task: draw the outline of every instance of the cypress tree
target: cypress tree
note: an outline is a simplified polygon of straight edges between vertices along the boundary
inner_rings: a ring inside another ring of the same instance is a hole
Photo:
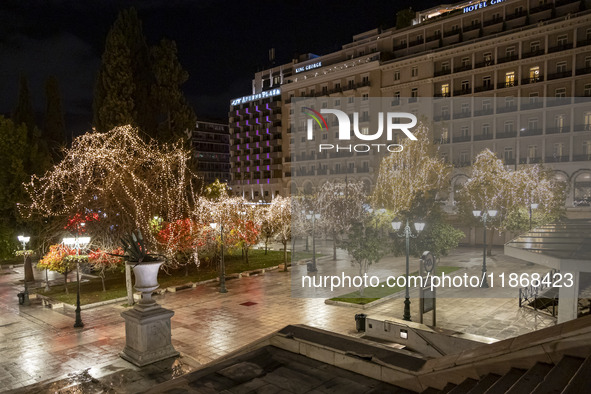
[[[49,149],[54,160],[58,158],[59,154],[59,150],[61,146],[65,145],[65,136],[66,134],[64,116],[62,106],[58,80],[54,76],[50,76],[47,80],[45,85],[46,101],[46,110],[45,117],[44,138],[47,143]]]

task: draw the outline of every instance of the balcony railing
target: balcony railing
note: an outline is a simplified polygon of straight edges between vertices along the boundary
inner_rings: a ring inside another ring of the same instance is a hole
[[[547,80],[551,80],[570,77],[572,76],[572,70],[565,70],[567,71],[562,71],[548,74],[547,76]]]
[[[471,141],[471,136],[469,135],[462,135],[458,136],[454,136],[453,138],[453,142],[456,143]]]
[[[546,106],[549,107],[556,106],[567,105],[571,104],[571,98],[569,97],[559,97],[555,98],[548,98],[546,101]]]
[[[411,47],[419,45],[424,43],[424,39],[422,38],[412,41],[409,42],[409,47]]]
[[[508,81],[504,82],[501,82],[497,83],[497,88],[499,89],[513,87],[518,85],[517,81]]]
[[[492,90],[494,89],[494,85],[492,84],[488,84],[490,85],[486,85],[475,87],[474,91],[475,93]]]
[[[543,130],[539,128],[535,128],[537,129],[527,129],[520,132],[520,136],[522,137],[529,136],[534,136],[543,134]]]
[[[471,162],[470,161],[466,161],[456,160],[458,161],[453,161],[453,166],[457,168],[463,167],[467,167],[471,166]]]
[[[463,95],[472,94],[472,90],[469,88],[466,89],[454,90],[453,95],[455,96],[459,96]]]
[[[484,109],[476,111],[474,111],[474,116],[481,116],[490,115],[494,113],[494,112],[492,108],[487,108],[489,109]]]
[[[522,103],[521,106],[521,110],[526,110],[542,108],[543,106],[543,102],[541,101],[533,101],[535,102],[530,102]]]
[[[506,131],[508,132],[502,131],[504,132],[497,132],[496,137],[497,139],[508,138],[513,138],[517,136],[517,131]]]
[[[556,127],[546,128],[545,134],[553,134],[568,133],[570,130],[570,126],[565,126],[561,127]]]
[[[548,3],[546,4],[542,4],[536,7],[530,8],[529,12],[531,13],[529,14],[534,14],[540,12],[551,9],[553,5],[551,4],[553,3]]]
[[[542,82],[544,79],[542,75],[540,75],[540,76],[528,78],[524,78],[521,80],[521,84],[523,85],[535,83],[540,82]]]
[[[519,163],[522,164],[533,164],[542,163],[542,157],[526,157],[524,158],[520,158]]]
[[[443,69],[441,70],[435,71],[434,74],[435,77],[445,75],[451,74],[451,69]]]
[[[573,155],[573,161],[591,161],[591,154],[580,154],[578,155]]]
[[[483,22],[483,26],[485,27],[497,24],[503,22],[503,18],[501,17],[496,17],[490,20],[486,21]]]
[[[474,135],[474,141],[490,140],[493,139],[493,135],[490,133],[486,134],[480,134]]]
[[[545,53],[544,49],[538,49],[538,50],[527,52],[522,54],[522,59],[534,57],[544,55]]]
[[[460,33],[460,30],[458,29],[454,30],[452,30],[450,31],[444,32],[443,37],[448,37],[456,35]]]
[[[587,131],[591,131],[591,124],[579,124],[574,126],[574,131],[576,132]]]
[[[512,20],[518,18],[523,17],[527,15],[527,11],[523,10],[522,11],[511,14],[506,15],[505,19],[508,21],[508,20]]]
[[[448,114],[444,114],[440,115],[435,115],[434,117],[434,121],[445,121],[450,120],[450,115]]]
[[[570,49],[574,48],[573,47],[573,43],[568,43],[564,44],[559,44],[555,46],[551,47],[548,48],[548,53],[551,53],[558,52]]]
[[[481,62],[477,62],[475,65],[475,68],[480,68],[488,66],[491,66],[495,64],[494,60],[490,59],[492,60],[486,60]]]
[[[554,155],[550,156],[546,156],[545,158],[545,162],[548,163],[564,162],[568,162],[569,161],[569,157],[568,155],[556,156],[558,155]]]
[[[517,110],[517,105],[513,104],[514,105],[507,105],[503,107],[497,107],[497,113],[503,113],[512,112]]]
[[[584,39],[577,41],[577,47],[579,47],[589,45],[591,44],[591,38],[587,39]]]
[[[481,24],[480,23],[476,23],[468,26],[463,27],[463,32],[467,32],[479,29],[481,26]]]
[[[400,49],[405,49],[407,48],[407,44],[405,43],[401,44],[400,44],[393,47],[393,51],[402,50]]]
[[[471,111],[463,111],[455,113],[454,114],[454,119],[459,119],[471,117]]]
[[[497,64],[499,64],[504,63],[512,61],[518,60],[518,55],[516,54],[510,54],[512,55],[507,55],[503,57],[499,58],[498,57]]]
[[[470,64],[465,64],[467,65],[462,65],[454,68],[454,72],[460,72],[465,71],[472,70],[472,65]]]
[[[576,75],[583,75],[591,73],[591,67],[583,67],[585,68],[580,68],[576,69]]]
[[[434,143],[437,144],[446,144],[450,143],[450,139],[449,138],[445,138],[441,137],[442,138],[436,139],[435,138]]]

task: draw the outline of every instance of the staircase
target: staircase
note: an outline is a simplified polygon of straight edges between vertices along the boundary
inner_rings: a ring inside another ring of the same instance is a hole
[[[431,388],[424,390],[421,394],[433,394],[437,393],[456,394],[523,394],[530,393],[535,394],[558,393],[568,394],[585,393],[591,393],[591,356],[585,359],[576,357],[564,356],[559,362],[554,365],[543,363],[536,363],[528,370],[512,368],[502,376],[491,373],[485,375],[479,380],[468,378],[459,384],[448,383],[442,390]]]

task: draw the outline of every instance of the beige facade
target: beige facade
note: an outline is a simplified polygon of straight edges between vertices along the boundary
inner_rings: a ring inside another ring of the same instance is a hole
[[[372,188],[378,169],[380,156],[357,153],[330,155],[321,159],[290,150],[290,145],[300,138],[304,127],[293,123],[292,98],[304,97],[340,99],[343,105],[351,98],[391,97],[392,109],[401,104],[412,113],[419,113],[433,120],[434,142],[438,144],[439,153],[456,167],[450,190],[450,202],[453,201],[453,190],[466,179],[474,156],[484,148],[492,149],[510,167],[543,162],[570,185],[567,206],[582,207],[591,204],[591,29],[591,14],[580,1],[507,0],[501,2],[461,3],[418,12],[412,26],[384,31],[373,30],[356,36],[339,51],[318,57],[312,55],[257,73],[253,80],[253,94],[272,91],[279,94],[246,102],[235,102],[230,109],[232,180],[234,190],[251,198],[270,198],[277,193],[285,194],[291,191],[311,191],[327,180],[360,179]],[[430,98],[427,110],[423,98]]]

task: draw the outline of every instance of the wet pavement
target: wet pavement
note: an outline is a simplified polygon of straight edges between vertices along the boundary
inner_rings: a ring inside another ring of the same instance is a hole
[[[0,279],[0,391],[29,392],[140,392],[154,385],[188,372],[290,324],[304,324],[356,337],[354,317],[356,313],[376,314],[400,318],[403,310],[403,298],[395,298],[366,310],[324,304],[324,298],[295,298],[291,296],[291,275],[301,275],[306,266],[294,266],[293,274],[271,270],[263,275],[227,281],[228,293],[221,295],[213,284],[154,297],[159,303],[175,312],[172,322],[172,344],[182,354],[178,360],[167,360],[140,369],[121,359],[118,354],[124,347],[124,322],[120,314],[126,308],[117,304],[82,310],[84,329],[74,329],[74,311],[46,309],[34,298],[30,307],[19,306],[16,294],[22,290],[23,266],[10,269],[4,267]],[[541,314],[518,308],[517,289],[514,298],[479,298],[480,288],[466,296],[452,289],[448,295],[455,298],[438,298],[437,325],[443,328],[500,339],[511,337],[554,324],[554,320]],[[465,267],[468,272],[478,272],[481,264],[481,249],[460,248],[442,260],[441,264]],[[489,267],[498,271],[519,269],[545,273],[547,269],[504,256],[499,248],[489,260]],[[326,273],[344,270],[356,272],[342,253],[335,264],[329,256],[318,261],[319,271]],[[370,273],[384,270],[401,274],[404,269],[404,258],[388,258],[373,267]],[[414,320],[418,321],[418,301],[415,294],[411,292],[411,312]],[[37,285],[43,287],[45,274],[36,272]],[[330,246],[325,246],[324,255],[331,256]]]

